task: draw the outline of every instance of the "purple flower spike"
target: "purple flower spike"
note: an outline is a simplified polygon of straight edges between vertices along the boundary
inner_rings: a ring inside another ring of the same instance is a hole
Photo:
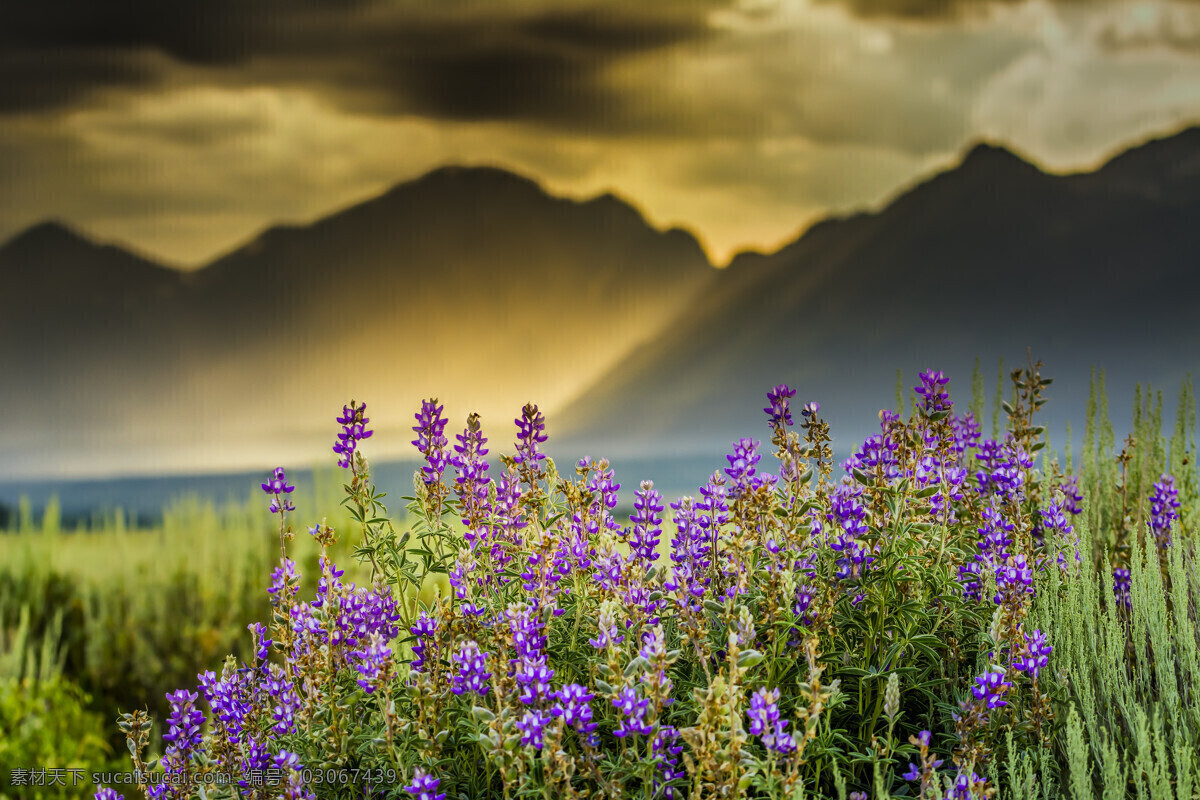
[[[459,666],[458,672],[454,674],[453,679],[452,694],[461,695],[467,692],[471,692],[481,696],[486,695],[490,687],[487,682],[491,677],[491,673],[486,672],[486,661],[489,653],[481,652],[476,642],[469,640],[462,644],[454,659]]]
[[[736,497],[756,485],[756,466],[761,459],[761,455],[757,451],[760,442],[747,438],[743,438],[733,443],[733,453],[725,456],[731,466],[724,470],[732,481],[730,495]]]
[[[1007,702],[1003,698],[1005,693],[1012,687],[1012,683],[1005,680],[1005,674],[998,670],[992,670],[976,678],[972,691],[976,700],[980,701],[989,709],[1006,706]]]
[[[537,709],[528,709],[523,717],[515,722],[515,727],[522,733],[521,744],[527,746],[532,746],[538,750],[542,749],[544,737],[544,730],[547,724],[551,721],[551,717]]]
[[[789,721],[781,719],[778,707],[779,689],[768,690],[764,687],[755,692],[751,699],[751,704],[748,714],[750,721],[750,733],[761,738],[764,746],[770,751],[782,754],[789,753],[795,749],[796,743],[793,736],[785,732]]]
[[[284,495],[289,494],[294,491],[295,487],[287,483],[285,471],[283,467],[276,467],[273,473],[273,477],[267,482],[260,485],[264,492],[273,496],[270,507],[271,513],[281,513],[295,510],[294,506]],[[283,502],[279,503],[282,496]]]
[[[518,440],[515,446],[517,452],[513,459],[516,464],[526,465],[537,474],[541,474],[540,462],[546,459],[546,455],[538,450],[538,446],[548,440],[545,431],[545,417],[538,409],[537,405],[531,403],[525,405],[522,410],[522,416],[514,420],[518,430]]]
[[[425,662],[425,652],[429,645],[427,639],[435,634],[437,627],[437,620],[426,612],[422,611],[414,625],[410,628],[410,632],[418,639],[412,648],[415,657],[410,666],[413,670],[420,671]]]
[[[774,429],[783,426],[791,426],[793,422],[789,405],[790,398],[794,397],[796,392],[785,384],[781,384],[770,391],[767,396],[770,405],[763,410],[769,417],[769,426]]]
[[[1046,641],[1046,637],[1039,629],[1030,634],[1024,634],[1024,649],[1025,655],[1014,660],[1014,668],[1027,673],[1033,678],[1037,678],[1040,670],[1048,666],[1049,656],[1053,649]]]
[[[949,394],[944,388],[950,379],[941,371],[927,370],[918,375],[922,385],[915,387],[914,391],[924,398],[923,408],[926,414],[930,414],[950,409],[953,405],[949,398]]]
[[[582,734],[591,733],[598,725],[592,721],[593,713],[590,703],[594,696],[582,685],[573,683],[566,685],[552,696],[556,701],[550,712],[555,716],[563,718],[564,723]]]
[[[358,442],[370,437],[374,432],[365,428],[370,419],[365,416],[365,403],[357,406],[352,400],[350,405],[343,407],[343,414],[334,420],[343,426],[343,431],[338,434],[337,441],[333,446],[333,452],[341,456],[338,466],[350,469]]]
[[[661,540],[662,528],[662,494],[654,489],[652,481],[643,481],[635,493],[634,512],[631,518],[633,530],[629,540],[633,557],[649,564],[658,559],[657,548]]]
[[[621,690],[617,697],[612,699],[612,703],[624,717],[619,724],[613,731],[613,735],[620,738],[630,735],[647,735],[653,732],[653,728],[645,722],[644,716],[649,704],[649,698],[641,697],[635,688],[626,687]]]
[[[1083,495],[1078,486],[1078,476],[1066,476],[1059,488],[1063,493],[1065,498],[1064,509],[1074,516],[1082,513],[1082,507]]]
[[[804,405],[801,412],[803,416],[810,419],[814,419],[820,408],[819,402],[811,401]]]
[[[1150,502],[1151,504],[1149,525],[1160,548],[1165,549],[1171,545],[1171,527],[1179,515],[1176,509],[1180,508],[1180,503],[1174,477],[1168,474],[1162,474],[1158,483],[1153,484],[1153,491]]]
[[[424,769],[417,767],[414,771],[412,783],[402,789],[416,800],[445,800],[446,793],[436,793],[440,780],[429,775]]]
[[[124,800],[123,795],[117,793],[114,789],[108,788],[100,788],[94,795],[93,800]]]
[[[390,647],[385,644],[382,636],[376,633],[365,648],[351,652],[355,666],[361,677],[356,681],[366,693],[371,694],[380,683],[382,678],[386,677],[390,664],[392,653]]]
[[[411,442],[425,457],[427,464],[422,469],[422,478],[427,486],[439,482],[450,458],[447,451],[448,440],[443,432],[448,421],[442,416],[443,406],[438,405],[435,398],[423,401],[421,409],[414,417],[418,424],[411,429],[417,433],[417,438]]]
[[[1113,570],[1114,588],[1114,593],[1118,602],[1127,609],[1131,608],[1131,571],[1123,568],[1117,568]]]

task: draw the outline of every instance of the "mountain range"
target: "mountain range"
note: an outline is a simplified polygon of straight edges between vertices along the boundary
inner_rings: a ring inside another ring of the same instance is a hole
[[[1047,416],[1055,436],[1069,417],[1079,432],[1091,366],[1106,368],[1118,420],[1135,380],[1174,390],[1200,354],[1200,326],[1193,321],[1200,290],[1200,127],[1131,148],[1088,174],[1050,175],[1002,147],[979,143],[955,165],[905,190],[879,211],[826,219],[774,254],[744,253],[723,270],[712,268],[695,238],[683,230],[656,231],[630,204],[608,194],[583,202],[552,197],[530,180],[493,168],[444,168],[312,224],[275,227],[201,269],[183,274],[55,223],[38,224],[0,247],[0,365],[0,476],[130,471],[131,454],[142,472],[252,466],[294,458],[310,464],[332,439],[332,417],[350,397],[368,400],[382,435],[404,452],[412,413],[423,396],[439,396],[453,414],[450,435],[467,409],[480,408],[496,451],[509,452],[511,416],[529,398],[547,408],[554,453],[642,458],[653,452],[695,456],[720,454],[733,437],[767,435],[761,412],[768,388],[785,381],[822,404],[842,452],[869,430],[879,408],[892,406],[897,368],[911,387],[920,368],[945,369],[959,403],[966,403],[973,359],[981,357],[992,393],[997,360],[1024,363],[1027,346],[1056,380]]]
[[[974,357],[981,357],[990,399],[1001,357],[1011,367],[1027,364],[1027,347],[1056,381],[1045,413],[1060,446],[1066,422],[1072,420],[1079,444],[1092,366],[1104,369],[1119,427],[1128,412],[1135,382],[1149,382],[1168,391],[1167,414],[1184,375],[1200,366],[1200,325],[1195,320],[1200,282],[1200,131],[1196,128],[1128,150],[1091,174],[1049,175],[1001,147],[978,144],[957,165],[904,192],[879,212],[826,220],[772,255],[747,254],[734,260],[666,330],[584,391],[559,421],[582,442],[604,434],[614,453],[636,452],[648,437],[679,452],[713,452],[741,434],[767,438],[762,409],[768,389],[783,381],[798,389],[797,401],[820,401],[843,453],[871,430],[880,408],[894,408],[896,369],[903,369],[906,397],[920,369],[944,369],[960,405],[969,401]]]

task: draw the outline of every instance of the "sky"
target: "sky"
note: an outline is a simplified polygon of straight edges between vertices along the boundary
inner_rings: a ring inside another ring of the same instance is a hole
[[[1132,143],[1200,120],[1200,1],[1148,0],[1144,2],[931,0],[325,0],[47,0],[8,8],[0,43],[0,241],[42,218],[62,219],[102,239],[121,242],[165,263],[190,269],[240,244],[274,221],[307,222],[446,164],[496,164],[535,178],[554,193],[582,198],[610,190],[636,204],[657,227],[683,226],[694,232],[717,265],[741,249],[773,250],[826,214],[879,207],[913,181],[950,164],[976,139],[1000,142],[1051,171],[1082,171]]]

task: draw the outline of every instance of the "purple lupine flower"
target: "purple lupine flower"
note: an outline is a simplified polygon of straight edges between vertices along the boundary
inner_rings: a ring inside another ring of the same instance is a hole
[[[416,642],[413,646],[413,662],[408,665],[418,672],[425,666],[425,652],[428,647],[427,639],[433,636],[438,630],[438,621],[436,616],[431,616],[426,612],[422,612],[416,619],[416,624],[407,630],[416,637]]]
[[[515,726],[522,735],[520,742],[524,746],[532,746],[538,750],[543,748],[545,727],[550,723],[552,718],[538,709],[527,709],[522,717],[515,722]]]
[[[922,755],[922,759],[920,764],[909,762],[909,771],[902,776],[905,780],[914,781],[921,781],[923,790],[927,788],[936,780],[936,771],[943,763],[943,759],[935,759],[928,755],[931,737],[930,731],[924,729],[915,738],[914,744],[919,745]]]
[[[720,530],[730,519],[729,513],[727,480],[719,472],[715,472],[700,490],[701,499],[693,505],[696,512],[694,520],[701,530],[700,534],[711,546],[710,555],[714,552],[720,537]]]
[[[253,771],[270,769],[273,765],[273,755],[262,742],[257,739],[251,739],[246,749],[245,754],[240,760],[240,771],[243,776],[247,776]],[[250,782],[244,777],[238,780],[238,785],[243,788],[250,788]]]
[[[998,670],[992,670],[979,676],[975,680],[976,685],[972,687],[973,696],[990,710],[1007,705],[1003,695],[1012,687],[1011,682],[1005,680],[1005,672]]]
[[[959,581],[963,587],[963,599],[968,600],[973,600],[977,601],[981,599],[981,570],[979,562],[973,561],[959,565]]]
[[[202,751],[202,727],[205,717],[195,706],[198,694],[181,689],[166,695],[171,711],[167,721],[167,732],[163,734],[163,740],[167,743],[162,761],[164,771],[169,774],[180,777],[188,774],[188,763]]]
[[[1022,498],[1025,478],[1025,470],[1031,469],[1034,463],[1034,458],[1023,450],[1009,434],[1003,443],[985,439],[975,456],[983,465],[983,469],[976,473],[979,494],[994,494],[1005,500],[1018,500]]]
[[[865,521],[867,512],[865,505],[861,502],[862,490],[857,484],[839,483],[830,496],[830,509],[826,516],[827,521],[834,524],[839,535],[852,539],[865,535],[869,531]]]
[[[652,588],[645,583],[644,576],[635,574],[628,580],[622,583],[620,591],[620,601],[627,608],[637,608],[645,615],[647,624],[656,626],[660,620],[658,612],[666,606],[667,602],[665,598],[653,599],[656,593]]]
[[[977,544],[980,551],[975,557],[974,561],[959,566],[959,580],[964,585],[963,595],[966,600],[981,600],[981,586],[980,582],[984,568],[994,571],[1008,560],[1012,540],[1010,535],[1015,528],[1015,524],[1006,520],[997,505],[999,499],[993,496],[991,503],[983,507],[981,514],[983,526],[977,529],[981,537]]]
[[[232,744],[240,744],[247,720],[251,712],[251,701],[249,688],[244,673],[238,672],[226,679],[218,680],[212,671],[206,671],[198,676],[200,688],[209,704],[213,719],[224,727],[226,736]]]
[[[338,463],[340,468],[351,468],[358,442],[370,437],[374,432],[365,428],[370,419],[364,416],[366,403],[356,406],[353,399],[350,405],[344,406],[342,415],[334,420],[344,428],[337,436],[338,441],[333,445],[333,452],[341,457]]]
[[[778,429],[784,426],[791,426],[793,422],[789,406],[790,398],[795,397],[796,391],[784,384],[780,384],[770,391],[767,396],[769,405],[763,410],[769,417],[769,426],[774,429]]]
[[[661,540],[662,529],[661,524],[663,520],[660,515],[664,510],[661,493],[655,490],[652,481],[643,481],[635,493],[634,512],[631,516],[632,530],[630,538],[631,556],[649,565],[658,559],[657,548]]]
[[[1030,634],[1024,634],[1024,655],[1014,660],[1013,667],[1028,674],[1036,680],[1041,669],[1047,667],[1049,662],[1048,656],[1054,650],[1046,641],[1045,635],[1039,629]]]
[[[114,789],[108,788],[101,788],[93,795],[93,800],[124,800],[123,795],[117,793]]]
[[[564,685],[560,690],[550,695],[556,701],[550,712],[557,717],[562,717],[564,724],[573,728],[581,734],[589,734],[597,727],[597,723],[593,722],[593,711],[590,703],[595,697],[584,685],[573,683]]]
[[[302,704],[292,681],[288,680],[281,668],[277,665],[272,664],[269,668],[269,672],[264,682],[268,694],[273,701],[272,714],[275,724],[272,730],[278,735],[285,735],[295,731],[295,714],[301,709]]]
[[[770,751],[782,754],[790,753],[795,749],[796,743],[793,736],[785,732],[789,720],[781,719],[778,707],[779,693],[778,688],[769,690],[764,687],[756,691],[752,696],[748,716],[750,720],[750,734],[760,737],[764,746]]]
[[[267,590],[272,596],[272,602],[277,604],[285,595],[294,596],[299,590],[295,563],[292,559],[280,558],[280,565],[272,572],[272,584]]]
[[[589,639],[590,644],[597,649],[605,649],[619,644],[624,641],[625,635],[620,633],[615,617],[614,607],[610,602],[602,604],[598,618],[598,625],[599,631],[597,637]]]
[[[411,785],[403,787],[404,791],[417,800],[445,800],[446,793],[437,793],[436,790],[441,780],[430,776],[422,767],[415,767]]]
[[[370,695],[380,684],[381,678],[385,678],[389,670],[392,653],[391,649],[380,634],[373,633],[366,647],[352,652],[351,656],[354,660],[354,665],[361,677],[356,682]]]
[[[285,800],[315,800],[313,793],[305,786],[303,778],[304,766],[301,762],[298,755],[285,750],[280,750],[273,760],[274,765],[277,769],[285,771],[286,790],[282,796]]]
[[[451,691],[456,695],[461,695],[469,691],[481,696],[486,695],[490,687],[487,683],[493,675],[485,670],[488,654],[480,651],[478,644],[473,639],[462,643],[454,658],[455,662],[459,665],[458,671],[453,675],[453,684]]]
[[[618,491],[621,485],[614,481],[614,471],[611,467],[608,460],[603,458],[590,465],[590,474],[587,484],[588,490],[598,496],[603,508],[612,509],[616,507],[618,500]]]
[[[594,561],[592,578],[606,591],[616,591],[621,583],[625,573],[626,560],[617,550],[609,548],[600,553]]]
[[[678,756],[682,751],[682,745],[678,744],[679,732],[673,725],[659,725],[652,741],[652,751],[656,768],[654,779],[654,788],[656,792],[661,789],[665,800],[675,800],[684,796],[674,787],[667,785],[670,781],[686,777],[686,771],[680,768]]]
[[[885,481],[889,483],[901,477],[897,454],[899,443],[895,436],[882,433],[867,438],[850,460],[850,469],[858,468],[871,475],[881,473]]]
[[[320,577],[318,578],[316,596],[312,604],[314,608],[321,608],[325,603],[325,599],[340,592],[342,585],[340,579],[344,574],[344,569],[339,569],[333,561],[322,554],[319,558],[319,567]],[[325,575],[328,570],[328,577]]]
[[[294,504],[284,496],[294,491],[295,487],[287,482],[285,471],[283,467],[276,467],[271,479],[261,485],[262,490],[269,495],[273,495],[270,507],[271,513],[282,513],[295,510]]]
[[[455,455],[449,459],[457,471],[455,490],[460,499],[460,511],[463,523],[467,528],[465,536],[472,544],[477,535],[477,530],[486,516],[486,507],[491,480],[486,474],[490,467],[485,457],[490,450],[482,446],[487,442],[481,431],[478,414],[472,413],[468,418],[466,427],[462,433],[455,436],[459,443],[454,446]]]
[[[514,676],[521,688],[518,696],[523,704],[532,705],[549,694],[551,681],[554,671],[548,667],[544,652],[546,637],[542,632],[544,625],[542,616],[535,607],[524,605],[513,605],[507,611],[516,657],[510,661]]]
[[[1029,568],[1025,555],[1018,555],[1009,558],[1008,563],[997,565],[995,574],[998,591],[993,600],[998,606],[1006,600],[1014,602],[1022,595],[1034,596],[1035,592],[1033,585],[1033,571]]]
[[[815,419],[820,407],[819,403],[815,401],[810,401],[804,405],[801,412],[804,417],[811,419]]]
[[[641,696],[636,688],[626,687],[620,690],[617,697],[612,699],[612,704],[622,714],[622,719],[613,732],[614,737],[622,738],[628,735],[647,735],[653,732],[653,728],[645,722],[644,718],[650,699]]]
[[[539,411],[537,405],[530,403],[523,407],[521,417],[514,420],[518,430],[518,440],[515,445],[516,453],[513,460],[516,464],[526,466],[537,477],[542,477],[542,468],[540,462],[547,458],[546,454],[539,451],[538,446],[547,440],[544,415]]]
[[[949,394],[944,388],[950,379],[941,371],[927,370],[918,375],[922,385],[915,387],[914,392],[924,398],[922,407],[926,414],[931,414],[950,409],[953,403],[949,398]]]
[[[400,632],[398,622],[402,617],[389,587],[381,586],[373,589],[352,586],[352,591],[338,598],[337,607],[334,611],[335,625],[330,631],[330,644],[340,647],[348,651],[367,641],[376,632],[386,641],[394,639]]]
[[[949,792],[943,800],[976,800],[987,795],[981,791],[987,784],[987,780],[972,771],[969,775],[965,772],[960,771],[957,776]]]
[[[520,687],[518,698],[524,705],[533,705],[551,694],[551,681],[555,672],[547,666],[544,654],[535,658],[527,657],[522,660],[514,676]]]
[[[1079,515],[1083,510],[1081,505],[1083,498],[1081,491],[1078,486],[1078,476],[1071,475],[1065,477],[1059,487],[1065,498],[1064,509],[1073,516]]]
[[[981,512],[983,526],[977,529],[980,536],[978,546],[981,552],[976,555],[976,560],[982,563],[994,564],[1004,562],[1010,555],[1009,549],[1012,545],[1012,539],[1010,535],[1015,529],[1015,524],[1005,519],[1001,511],[996,505],[992,504],[984,507]]]
[[[1061,539],[1072,545],[1074,552],[1074,559],[1076,563],[1082,563],[1082,557],[1079,536],[1063,511],[1056,503],[1050,502],[1046,509],[1039,511],[1041,532],[1044,540],[1045,534],[1051,534],[1054,539]],[[1061,569],[1066,570],[1068,565],[1062,553],[1058,553],[1056,560]]]
[[[448,421],[442,416],[443,406],[437,405],[437,398],[428,400],[423,400],[421,410],[413,416],[418,424],[411,429],[417,433],[417,438],[411,442],[425,457],[426,463],[421,470],[422,480],[428,487],[439,482],[449,459],[446,448],[448,441],[443,431]]]
[[[1160,548],[1165,549],[1171,545],[1171,526],[1177,520],[1180,503],[1174,477],[1169,474],[1162,474],[1159,481],[1153,484],[1153,491],[1150,501],[1151,506],[1149,526]]]
[[[807,613],[811,606],[816,594],[814,586],[806,584],[797,587],[795,593],[795,598],[792,611],[799,619],[800,623],[806,626],[811,625],[812,621],[811,615]]]
[[[731,495],[736,497],[753,487],[757,463],[761,460],[761,456],[757,451],[759,442],[750,438],[742,438],[732,444],[733,452],[726,456],[730,466],[724,470],[732,481]]]
[[[670,504],[675,513],[673,519],[678,534],[671,541],[672,549],[670,557],[674,564],[673,575],[665,588],[681,593],[680,602],[694,610],[699,610],[704,593],[710,581],[707,574],[711,561],[713,540],[698,519],[691,497],[684,497]]]
[[[246,627],[252,635],[256,648],[256,658],[259,664],[260,669],[266,671],[267,661],[269,655],[270,647],[273,643],[272,639],[267,638],[267,630],[261,623],[255,622]]]
[[[975,418],[973,412],[968,411],[960,417],[955,414],[951,415],[950,420],[953,437],[952,449],[960,460],[965,453],[978,447],[981,436],[981,425]]]
[[[1114,588],[1114,593],[1119,604],[1123,605],[1127,609],[1131,608],[1131,571],[1123,568],[1116,568],[1113,570]]]

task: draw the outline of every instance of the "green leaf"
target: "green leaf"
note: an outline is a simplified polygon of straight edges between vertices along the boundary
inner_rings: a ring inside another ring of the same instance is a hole
[[[741,651],[738,656],[737,663],[738,667],[743,668],[751,668],[761,663],[764,658],[764,654],[756,650],[751,649],[749,650]]]

